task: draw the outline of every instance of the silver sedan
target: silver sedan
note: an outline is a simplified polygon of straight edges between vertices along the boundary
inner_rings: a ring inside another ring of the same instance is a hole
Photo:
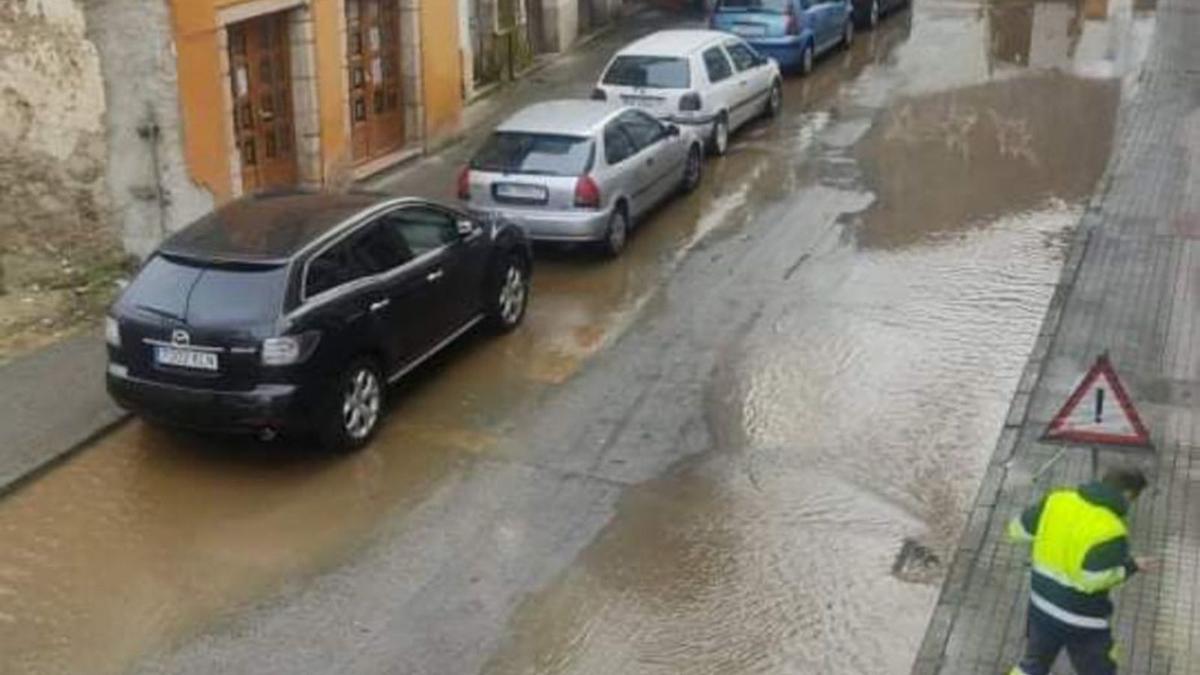
[[[693,134],[630,107],[615,107],[601,102],[572,100],[541,103],[524,109],[499,126],[459,176],[458,193],[472,211],[496,213],[521,226],[533,241],[598,242],[609,255],[616,256],[624,249],[630,225],[661,202],[678,193],[692,191],[700,182],[703,159],[702,140]]]

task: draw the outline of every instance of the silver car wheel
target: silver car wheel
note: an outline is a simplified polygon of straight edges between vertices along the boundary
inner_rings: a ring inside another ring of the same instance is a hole
[[[780,85],[777,83],[772,86],[769,97],[768,110],[769,116],[774,117],[778,116],[782,108],[782,90]]]
[[[869,19],[868,21],[869,27],[873,28],[878,25],[880,18],[880,8],[878,0],[873,0],[871,5]]]
[[[509,266],[504,282],[501,287],[499,301],[500,317],[506,326],[514,326],[523,314],[527,293],[524,274],[516,263]]]
[[[367,368],[359,368],[348,381],[343,400],[342,413],[345,432],[352,440],[359,441],[367,437],[373,430],[378,421],[382,400],[382,393],[379,381],[374,372]]]
[[[614,256],[620,254],[623,250],[626,243],[628,231],[628,226],[627,217],[623,211],[619,209],[611,216],[607,240],[608,253]]]

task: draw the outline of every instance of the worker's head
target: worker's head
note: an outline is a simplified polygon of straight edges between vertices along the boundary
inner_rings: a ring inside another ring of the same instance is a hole
[[[1148,484],[1146,476],[1140,469],[1132,468],[1112,468],[1107,471],[1102,479],[1102,483],[1121,492],[1130,503],[1136,500]]]

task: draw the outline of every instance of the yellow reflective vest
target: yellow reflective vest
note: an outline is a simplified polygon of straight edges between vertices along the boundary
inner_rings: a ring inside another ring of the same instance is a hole
[[[1112,611],[1108,591],[1123,582],[1135,570],[1128,549],[1128,530],[1123,518],[1127,504],[1119,493],[1101,484],[1090,484],[1077,489],[1052,490],[1041,503],[1010,523],[1009,534],[1013,539],[1032,541],[1031,603],[1044,613],[1066,624],[1081,628],[1106,628]]]

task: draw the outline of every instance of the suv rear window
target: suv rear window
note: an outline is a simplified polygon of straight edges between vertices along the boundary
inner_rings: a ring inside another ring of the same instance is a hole
[[[787,13],[790,0],[719,0],[716,12],[726,11],[735,12],[750,11],[777,14]]]
[[[616,58],[605,73],[602,82],[607,85],[667,89],[686,89],[690,87],[690,70],[686,59],[676,57],[623,55]]]
[[[196,316],[206,322],[237,325],[276,318],[282,309],[288,278],[287,266],[242,264],[234,265],[212,265],[201,262],[157,255],[144,266],[124,294],[123,301],[140,310],[180,320]]]
[[[495,132],[476,155],[471,164],[472,168],[479,171],[559,176],[578,176],[587,173],[592,162],[593,145],[591,139],[572,136],[515,132]]]

